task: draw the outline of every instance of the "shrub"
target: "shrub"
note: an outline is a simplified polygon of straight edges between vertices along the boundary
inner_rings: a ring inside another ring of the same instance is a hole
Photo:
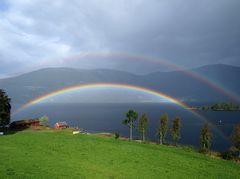
[[[203,154],[208,154],[209,152],[209,150],[205,148],[201,148],[200,150],[199,148],[199,152]]]
[[[119,133],[115,133],[115,139],[117,139],[121,136],[120,135]]]
[[[232,147],[226,151],[222,152],[221,155],[222,158],[227,160],[231,160],[235,159],[239,157],[240,152],[237,148],[233,147]]]

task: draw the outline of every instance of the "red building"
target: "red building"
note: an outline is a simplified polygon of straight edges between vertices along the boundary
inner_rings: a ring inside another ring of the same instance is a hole
[[[40,121],[38,120],[34,120],[31,122],[31,126],[40,126]]]
[[[27,128],[33,126],[40,126],[40,120],[38,119],[30,119],[26,120],[23,120],[15,121],[10,124],[10,128],[16,128],[14,129]]]
[[[54,128],[59,129],[64,129],[69,127],[67,123],[65,121],[63,122],[57,122],[54,126]]]

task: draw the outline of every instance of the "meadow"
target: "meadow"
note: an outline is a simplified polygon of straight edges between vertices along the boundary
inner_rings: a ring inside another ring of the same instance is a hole
[[[70,130],[42,130],[38,131],[28,130],[16,133],[0,136],[0,141],[1,145],[0,150],[0,178],[219,178],[236,178],[240,177],[240,165],[231,161],[226,161],[222,159],[210,157],[196,152],[189,148],[184,148],[161,145],[140,143],[135,141],[120,140],[113,137],[107,137],[96,135],[91,135],[81,134],[73,135]]]

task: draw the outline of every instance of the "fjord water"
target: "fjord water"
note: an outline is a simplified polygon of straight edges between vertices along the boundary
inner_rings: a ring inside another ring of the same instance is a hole
[[[160,116],[166,112],[169,116],[169,127],[167,139],[167,142],[171,142],[170,130],[174,117],[179,116],[181,119],[182,126],[181,131],[181,138],[179,143],[192,146],[199,147],[199,138],[201,129],[204,123],[207,122],[187,110],[179,106],[173,104],[165,103],[106,103],[103,104],[99,103],[91,104],[93,103],[57,104],[47,104],[42,103],[42,104],[35,105],[20,111],[12,115],[12,120],[28,119],[40,117],[44,115],[48,115],[50,125],[52,126],[59,121],[66,121],[70,126],[82,128],[89,132],[110,132],[112,133],[117,132],[124,136],[128,136],[129,132],[128,127],[123,125],[122,121],[125,117],[125,113],[130,109],[136,110],[140,115],[146,113],[149,118],[149,126],[146,139],[154,141],[158,140],[156,133],[159,122]],[[211,111],[197,111],[210,122],[213,124],[211,128],[213,133],[213,140],[212,149],[219,151],[223,151],[230,147],[231,144],[228,138],[230,135],[235,124],[240,122],[240,112],[217,111],[219,112]],[[134,131],[134,139],[140,139],[140,135],[139,135],[136,127]]]

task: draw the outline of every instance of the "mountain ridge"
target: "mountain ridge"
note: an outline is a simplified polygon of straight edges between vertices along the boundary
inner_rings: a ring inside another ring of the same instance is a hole
[[[123,83],[140,86],[151,89],[160,91],[170,96],[187,102],[192,101],[210,101],[233,100],[228,97],[220,93],[211,87],[203,81],[199,80],[191,75],[191,73],[196,73],[207,79],[209,79],[220,84],[226,88],[239,93],[240,85],[238,78],[240,75],[240,67],[219,64],[217,65],[213,65],[205,66],[186,71],[158,72],[153,72],[146,75],[138,75],[128,72],[109,69],[93,69],[89,70],[64,67],[56,68],[46,68],[23,74],[16,77],[6,78],[0,80],[0,87],[7,91],[7,92],[12,99],[14,103],[23,103],[37,97],[55,90],[70,86],[86,83]]]

